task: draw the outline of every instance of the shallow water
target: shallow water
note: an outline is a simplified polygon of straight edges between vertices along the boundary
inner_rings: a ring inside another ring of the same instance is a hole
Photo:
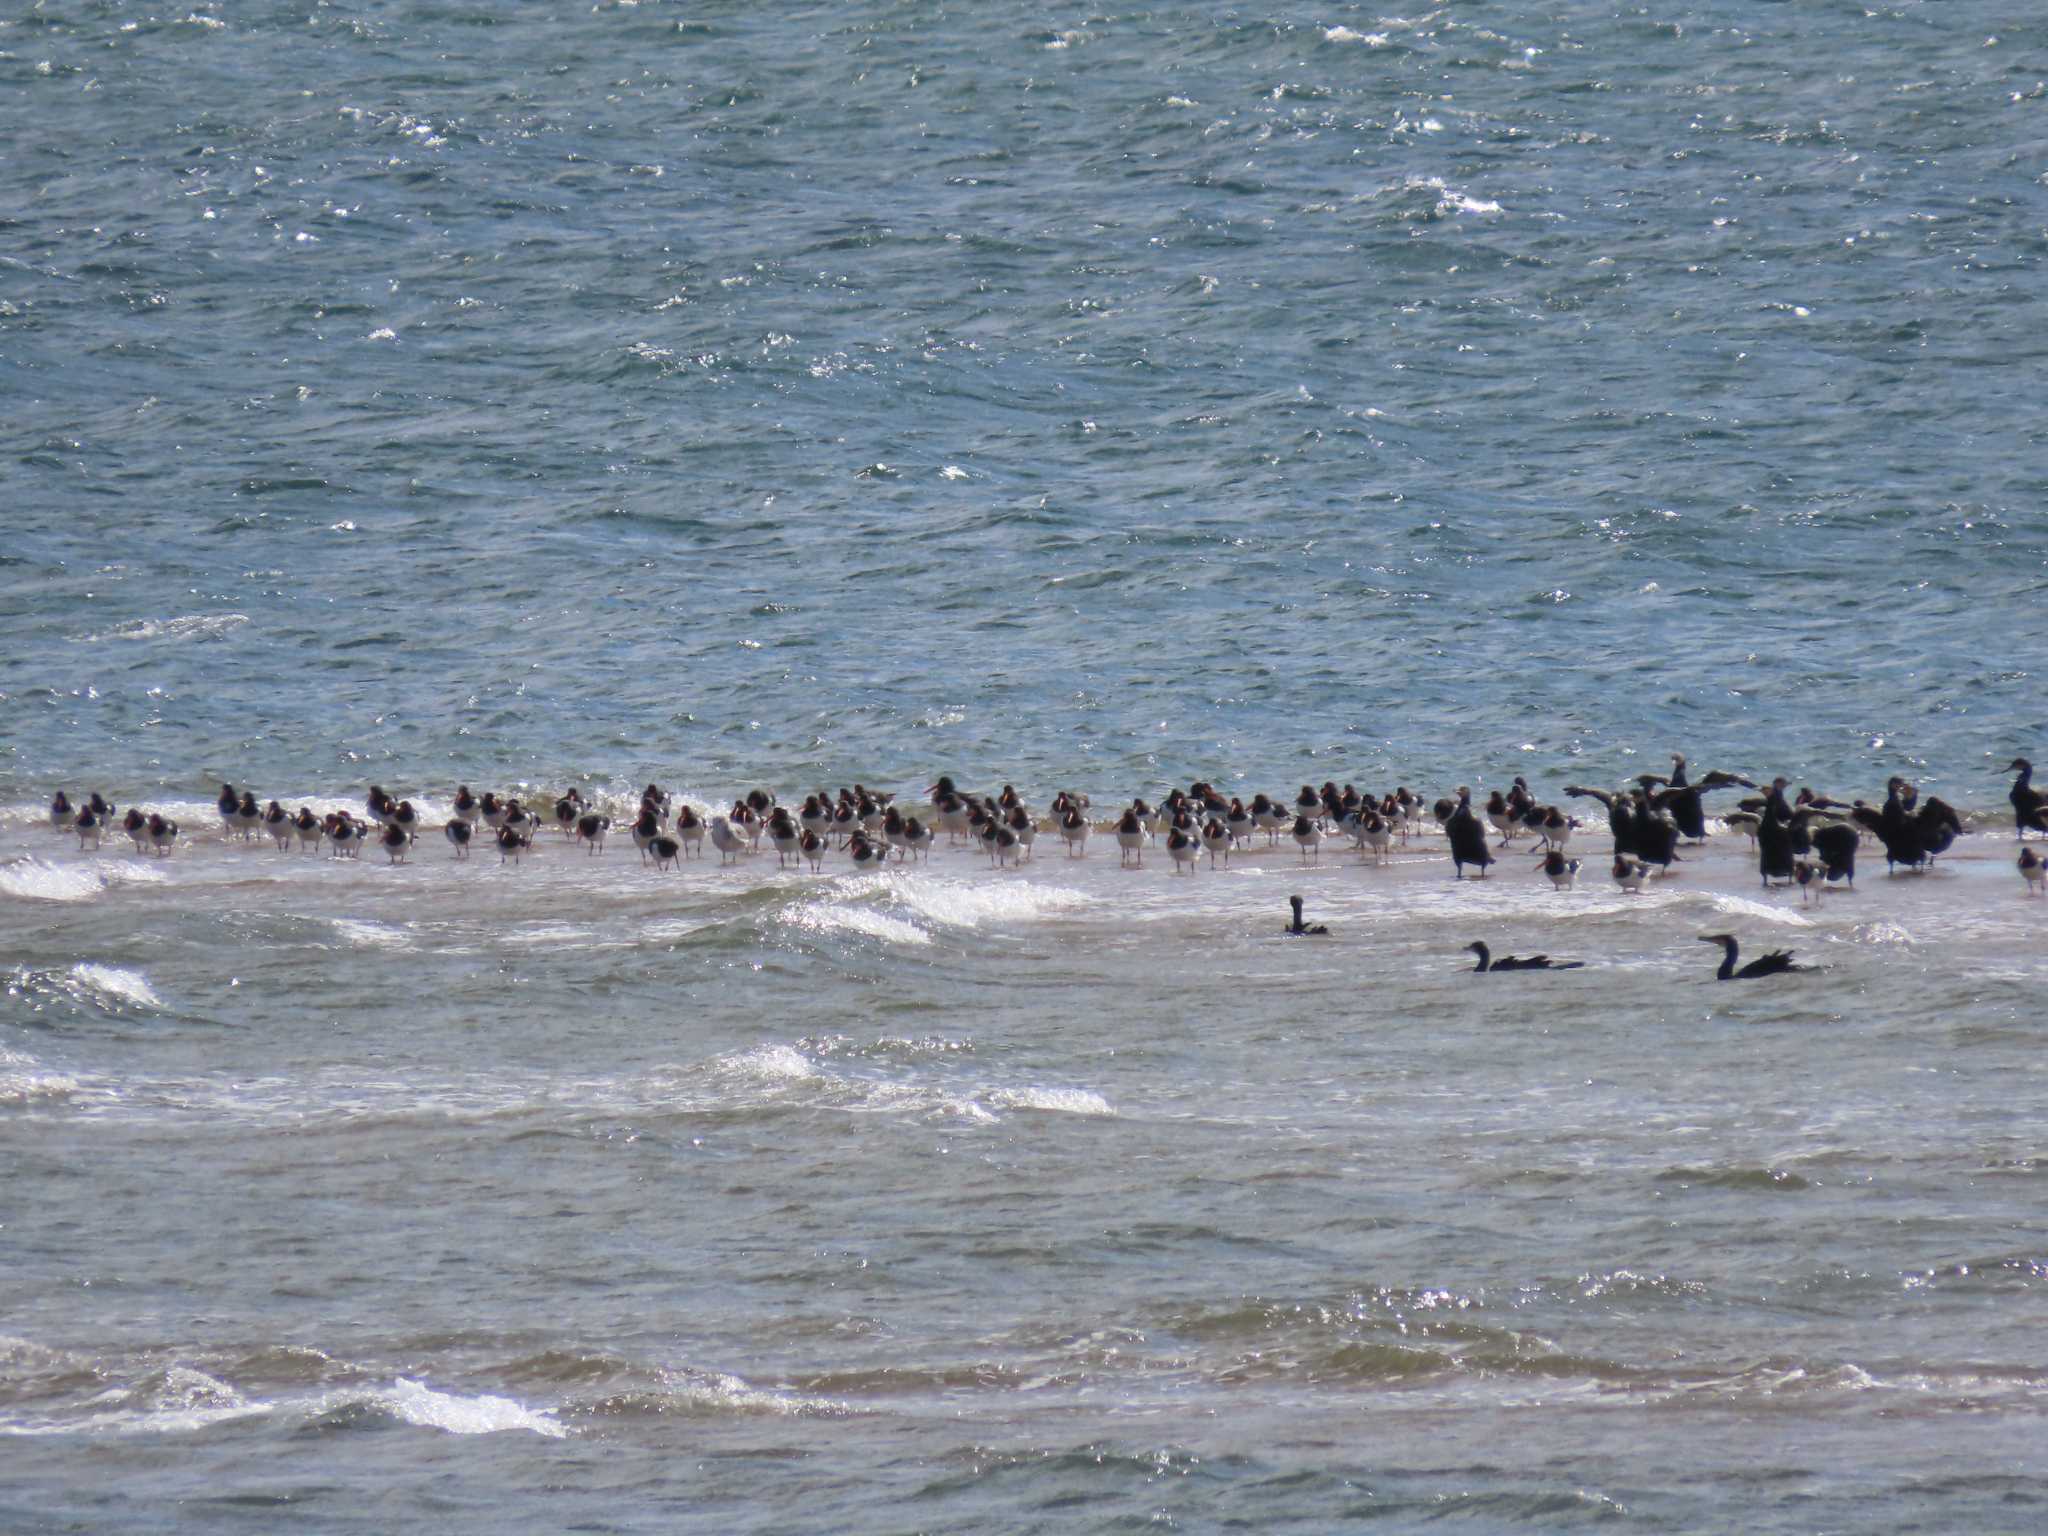
[[[0,1101],[8,1303],[0,1313],[0,1523],[164,1528],[1087,1529],[1355,1524],[2037,1530],[2042,1502],[2040,922],[2012,869],[2006,762],[2043,751],[2044,460],[2025,385],[2041,371],[2038,29],[2009,5],[1607,9],[1073,13],[1000,6],[179,7],[83,0],[0,19],[0,356],[11,384],[0,493]],[[1079,788],[1103,808],[1202,776],[1238,790],[1621,782],[1668,755],[1872,799],[1899,772],[1964,808],[1975,830],[1927,877],[1863,876],[1817,909],[1756,888],[1737,836],[1642,897],[1545,887],[1519,860],[1467,888],[1429,840],[1381,870],[1279,850],[1187,878],[1048,848],[1022,873],[944,848],[916,872],[643,870],[628,845],[457,867],[435,841],[397,869],[223,845],[210,806],[222,780],[324,808],[385,781],[439,822],[456,782],[621,799],[652,777],[709,806],[759,784]],[[81,852],[41,817],[57,786],[169,810],[189,836],[170,858]],[[1721,988],[1701,932],[1814,960],[1814,973]],[[1469,976],[1471,938],[1588,962],[1549,977]],[[1335,936],[1279,938],[1290,890]]]
[[[25,812],[5,832],[13,1044],[0,1068],[0,1126],[16,1168],[17,1289],[1,1379],[18,1518],[77,1506],[119,1519],[182,1489],[186,1520],[293,1515],[346,1526],[368,1479],[391,1508],[627,1528],[669,1518],[752,1527],[1173,1520],[1327,1526],[1378,1512],[1534,1525],[1620,1512],[1661,1525],[1710,1521],[1733,1502],[1762,1529],[1911,1518],[2012,1529],[2042,1493],[2032,1456],[2048,1384],[2039,1360],[2037,904],[2023,895],[2001,833],[1973,834],[1929,876],[1864,876],[1820,905],[1753,888],[1739,836],[1633,897],[1596,878],[1558,893],[1511,855],[1484,885],[1456,885],[1434,834],[1382,867],[1263,849],[1189,876],[1048,850],[1020,871],[944,846],[917,870],[778,872],[765,854],[656,872],[620,843],[593,857],[552,834],[517,867],[427,848],[399,867],[196,840],[169,858],[68,850]],[[1820,967],[1761,983],[1718,984],[1695,933],[1727,929]],[[1461,945],[1585,960],[1579,971],[1474,977]],[[1334,936],[1296,941],[1278,932],[1294,890]],[[81,1507],[75,1477],[84,1453],[123,1469]]]

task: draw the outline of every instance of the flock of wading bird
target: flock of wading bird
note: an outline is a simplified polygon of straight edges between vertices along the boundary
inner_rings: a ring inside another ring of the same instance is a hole
[[[712,844],[723,864],[735,864],[770,845],[782,867],[821,869],[835,855],[862,870],[925,859],[941,834],[950,847],[977,847],[997,869],[1029,860],[1042,830],[1080,859],[1093,835],[1113,836],[1123,867],[1142,868],[1145,851],[1162,847],[1177,875],[1289,837],[1305,863],[1320,860],[1326,842],[1382,864],[1433,821],[1445,838],[1456,879],[1481,878],[1520,837],[1532,838],[1537,872],[1559,890],[1573,887],[1583,864],[1568,851],[1582,822],[1557,804],[1543,805],[1519,776],[1475,809],[1469,787],[1428,804],[1404,786],[1376,798],[1347,785],[1303,786],[1293,799],[1229,797],[1207,781],[1171,790],[1156,806],[1136,798],[1112,820],[1091,820],[1088,797],[1062,791],[1041,818],[1009,784],[990,797],[968,793],[944,775],[927,788],[930,818],[904,814],[890,794],[857,786],[809,794],[795,810],[757,788],[708,818],[650,782],[627,829],[644,862],[668,870]],[[1703,797],[1739,788],[1753,790],[1718,819],[1751,838],[1763,887],[1799,885],[1803,900],[1818,902],[1831,884],[1854,885],[1856,852],[1866,834],[1882,846],[1889,873],[1926,870],[1963,830],[1957,811],[1899,776],[1890,779],[1882,806],[1832,798],[1778,777],[1768,784],[1717,770],[1689,780],[1685,757],[1674,753],[1670,774],[1644,774],[1615,791],[1567,784],[1562,795],[1602,806],[1612,840],[1611,880],[1623,892],[1639,892],[1709,836]],[[260,804],[254,792],[223,784],[217,803],[223,837],[354,858],[367,843],[381,848],[391,863],[405,862],[425,827],[413,803],[372,785],[362,815]],[[474,792],[460,785],[440,831],[459,860],[484,841],[515,865],[532,850],[548,819],[567,841],[600,855],[615,822],[574,787],[553,801],[550,819],[511,796]],[[178,825],[158,812],[119,809],[96,791],[76,802],[59,790],[49,807],[51,825],[95,849],[116,824],[140,852],[167,855],[181,838]],[[2048,888],[2048,861],[2023,844],[2028,831],[2048,835],[2048,793],[2032,787],[2030,762],[2015,758],[2009,796],[2022,845],[2016,865],[2030,897]],[[1719,979],[1749,978],[1803,969],[1781,950],[1740,965],[1733,935],[1701,935],[1725,950]],[[1477,972],[1571,969],[1579,963],[1492,954],[1476,942]],[[1329,930],[1305,922],[1297,895],[1288,934],[1320,937]]]

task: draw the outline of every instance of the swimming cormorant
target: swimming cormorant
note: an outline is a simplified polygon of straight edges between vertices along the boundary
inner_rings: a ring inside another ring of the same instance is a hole
[[[1717,980],[1749,979],[1789,972],[1803,971],[1808,968],[1794,963],[1792,952],[1783,950],[1770,952],[1737,968],[1738,944],[1734,936],[1729,934],[1699,935],[1700,941],[1718,943],[1724,948],[1724,958],[1716,974]]]
[[[1522,970],[1559,970],[1581,968],[1584,963],[1575,961],[1553,962],[1547,955],[1541,954],[1526,957],[1504,956],[1497,959],[1492,958],[1490,948],[1483,942],[1475,941],[1465,947],[1479,957],[1473,970],[1477,973]]]
[[[1319,924],[1311,926],[1305,924],[1302,915],[1304,897],[1294,894],[1289,900],[1292,911],[1292,919],[1285,932],[1290,935],[1303,936],[1326,936],[1330,933],[1327,926]]]

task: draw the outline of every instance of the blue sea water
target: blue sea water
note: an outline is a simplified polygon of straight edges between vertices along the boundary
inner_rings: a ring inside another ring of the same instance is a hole
[[[9,379],[7,777],[25,795],[84,761],[194,790],[246,769],[310,779],[369,763],[555,776],[674,761],[737,774],[1042,770],[1056,777],[1204,768],[1456,774],[1534,743],[1543,762],[1680,749],[1761,751],[1790,773],[1932,771],[1970,794],[2041,726],[2042,454],[2025,382],[2039,372],[2040,58],[2024,13],[1994,6],[1680,7],[1663,19],[1597,7],[1294,15],[1193,7],[1053,19],[1033,8],[859,7],[233,7],[153,18],[121,4],[37,8],[1,33],[11,101],[4,338]]]
[[[511,871],[282,865],[218,842],[205,810],[222,780],[329,804],[385,781],[440,813],[456,781],[621,794],[656,778],[710,805],[860,780],[914,797],[938,774],[1116,802],[1201,776],[1241,787],[1616,783],[1669,758],[1871,798],[1902,772],[1989,824],[2048,724],[2041,299],[2048,50],[2028,8],[1989,3],[1060,10],[1001,4],[70,4],[0,17],[0,753],[0,1141],[15,1169],[0,1359],[11,1524],[811,1528],[1338,1527],[1379,1514],[1541,1529],[1616,1516],[1672,1526],[2038,1529],[2041,1504],[2039,945],[2000,840],[1947,882],[1882,879],[1810,916],[1726,857],[1654,902],[1439,889],[1437,848],[1384,889],[1348,869],[1301,876],[1353,945],[1305,970],[1265,934],[1290,852],[1183,895],[1163,871],[1119,884],[1109,853],[1009,880],[943,849],[934,873],[802,881],[758,866],[651,895],[626,849]],[[1473,1005],[1453,958],[1476,918],[1615,960],[1527,1003]],[[175,808],[193,845],[168,861],[71,850],[39,821],[57,786]],[[1831,979],[1733,1005],[1694,984],[1701,924],[1829,947]]]

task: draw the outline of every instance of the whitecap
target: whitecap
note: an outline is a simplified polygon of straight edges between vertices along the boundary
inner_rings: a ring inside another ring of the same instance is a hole
[[[512,1399],[488,1395],[469,1397],[436,1391],[410,1378],[399,1378],[390,1390],[372,1394],[368,1400],[407,1423],[465,1436],[523,1429],[550,1438],[565,1438],[568,1430],[547,1412],[532,1409]]]
[[[88,643],[108,640],[127,641],[143,641],[162,638],[174,640],[218,638],[250,622],[249,616],[237,613],[190,615],[161,619],[138,619],[125,622],[106,632],[85,635],[81,638]]]
[[[196,1369],[175,1365],[135,1387],[113,1387],[89,1400],[86,1406],[101,1410],[81,1420],[54,1421],[24,1420],[0,1422],[0,1433],[21,1436],[71,1435],[83,1430],[123,1434],[164,1434],[197,1430],[222,1421],[271,1413],[272,1404],[250,1401],[231,1386]]]
[[[911,922],[862,907],[836,903],[812,902],[792,908],[786,918],[792,926],[813,932],[850,932],[894,944],[924,946],[932,942],[931,935]]]
[[[1717,894],[1708,896],[1708,903],[1716,912],[1749,920],[1766,922],[1795,927],[1812,927],[1811,920],[1797,911],[1768,905],[1745,897],[1725,894]]]
[[[891,881],[890,893],[895,901],[925,920],[944,926],[974,930],[986,923],[1024,922],[1062,915],[1092,905],[1092,898],[1076,889],[1033,882],[1012,881],[993,884],[971,884],[940,877],[914,875]]]
[[[785,1045],[764,1045],[719,1060],[717,1067],[726,1075],[778,1083],[816,1078],[823,1075],[811,1060],[792,1047]]]
[[[143,974],[132,970],[82,961],[73,966],[69,976],[74,986],[95,1001],[116,1006],[160,1008],[164,1005]]]
[[[45,1070],[34,1058],[0,1047],[0,1106],[21,1107],[38,1103],[59,1101],[69,1098],[78,1088],[78,1081],[66,1075]],[[0,1359],[4,1359],[6,1340],[0,1337]]]
[[[53,866],[33,856],[0,866],[0,893],[27,899],[61,902],[81,902],[94,899],[104,887],[104,883],[94,871],[88,868]]]
[[[1116,1111],[1102,1095],[1091,1090],[1072,1088],[1023,1087],[995,1091],[989,1095],[990,1102],[1001,1108],[1042,1111],[1091,1117],[1107,1117],[1116,1115]]]
[[[725,1373],[669,1374],[664,1381],[664,1394],[681,1406],[742,1414],[805,1417],[835,1417],[848,1415],[853,1411],[845,1404],[834,1400],[760,1388],[735,1375]]]
[[[377,923],[343,918],[329,920],[337,934],[351,947],[361,949],[397,949],[410,947],[412,941],[408,935],[397,929]]]

